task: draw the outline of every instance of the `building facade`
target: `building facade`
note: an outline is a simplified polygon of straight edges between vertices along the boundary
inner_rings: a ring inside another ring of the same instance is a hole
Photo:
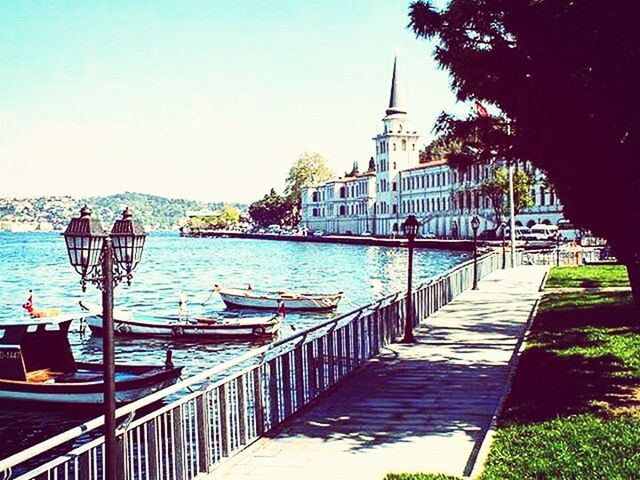
[[[382,131],[373,138],[376,156],[371,158],[366,173],[358,173],[357,162],[349,175],[302,189],[302,216],[301,225],[311,231],[338,234],[392,236],[401,233],[401,226],[407,215],[414,214],[420,222],[420,235],[425,236],[467,238],[473,236],[469,221],[476,214],[480,221],[479,232],[497,228],[494,210],[489,199],[481,194],[481,184],[492,177],[495,165],[476,164],[464,169],[453,169],[443,160],[420,162],[419,133],[413,129],[406,110],[400,102],[398,87],[397,59],[394,59],[389,105],[382,120]],[[552,189],[548,188],[541,172],[524,165],[537,178],[531,194],[535,204],[517,215],[516,225],[530,226],[537,223],[557,224],[562,218],[562,205]]]

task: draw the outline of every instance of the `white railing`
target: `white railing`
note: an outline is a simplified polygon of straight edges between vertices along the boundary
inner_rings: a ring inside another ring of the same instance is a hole
[[[148,397],[119,408],[116,413],[117,417],[124,420],[117,432],[118,478],[125,480],[187,480],[210,471],[230,456],[241,450],[333,386],[402,335],[405,316],[406,292],[399,292],[366,306],[266,346],[257,348]],[[40,444],[0,461],[0,474],[19,480],[97,480],[102,479],[104,447],[103,436],[91,439],[86,433],[95,433],[103,424],[103,418],[99,417]],[[412,294],[416,323],[424,319],[473,285],[473,260],[461,265],[417,288]],[[501,267],[501,254],[490,253],[478,258],[478,278],[482,277]],[[149,405],[169,395],[187,389],[192,391],[177,400],[149,413],[143,413]],[[70,440],[81,445],[62,455],[58,454],[61,446]],[[40,465],[34,467],[34,457],[40,458]]]

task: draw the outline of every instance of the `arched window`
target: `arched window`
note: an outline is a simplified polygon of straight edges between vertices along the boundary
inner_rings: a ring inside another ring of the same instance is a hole
[[[394,141],[393,146],[393,151],[396,151],[396,144]]]
[[[407,143],[405,139],[403,139],[402,142],[402,151],[406,151],[406,149]]]
[[[339,208],[339,214],[342,216],[346,215],[345,214],[345,206],[343,205],[342,204]]]
[[[346,197],[345,193],[345,189],[344,186],[341,186],[339,192],[339,196],[340,198],[344,198]]]

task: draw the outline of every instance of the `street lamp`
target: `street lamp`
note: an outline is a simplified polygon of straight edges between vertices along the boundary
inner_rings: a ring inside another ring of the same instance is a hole
[[[479,225],[479,220],[477,215],[474,215],[471,220],[471,225],[473,232],[474,251],[473,274],[473,285],[472,289],[477,291],[478,287],[477,262],[477,233]]]
[[[502,269],[506,269],[506,222],[502,221],[500,227],[501,225],[502,235]]]
[[[413,333],[413,327],[414,319],[412,303],[412,272],[414,240],[415,240],[420,224],[414,215],[408,215],[402,226],[405,237],[408,239],[408,281],[406,307],[406,318],[404,327],[404,337],[401,343],[414,343],[415,339]]]
[[[563,238],[561,233],[560,232],[556,232],[555,236],[556,250],[556,266],[560,266],[560,245],[562,238]]]
[[[86,291],[87,283],[93,283],[102,291],[103,341],[103,358],[105,445],[104,457],[105,473],[104,478],[108,480],[116,480],[115,423],[115,407],[116,403],[115,386],[114,336],[113,327],[113,289],[121,281],[125,279],[130,286],[133,271],[141,259],[146,235],[142,227],[134,221],[128,208],[122,213],[122,219],[116,220],[110,235],[105,232],[100,222],[91,218],[91,210],[85,205],[80,212],[80,217],[73,218],[64,233],[65,240],[70,263],[81,276],[82,291]]]

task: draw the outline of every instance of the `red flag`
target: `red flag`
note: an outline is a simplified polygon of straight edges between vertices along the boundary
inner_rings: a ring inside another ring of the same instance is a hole
[[[27,300],[22,306],[25,310],[31,314],[34,310],[33,305],[33,291],[29,289],[29,296]]]
[[[485,117],[489,116],[488,110],[478,101],[476,99],[475,104],[476,110],[479,117]]]
[[[279,315],[284,319],[286,316],[286,311],[285,302],[281,300],[279,303],[277,313]]]

